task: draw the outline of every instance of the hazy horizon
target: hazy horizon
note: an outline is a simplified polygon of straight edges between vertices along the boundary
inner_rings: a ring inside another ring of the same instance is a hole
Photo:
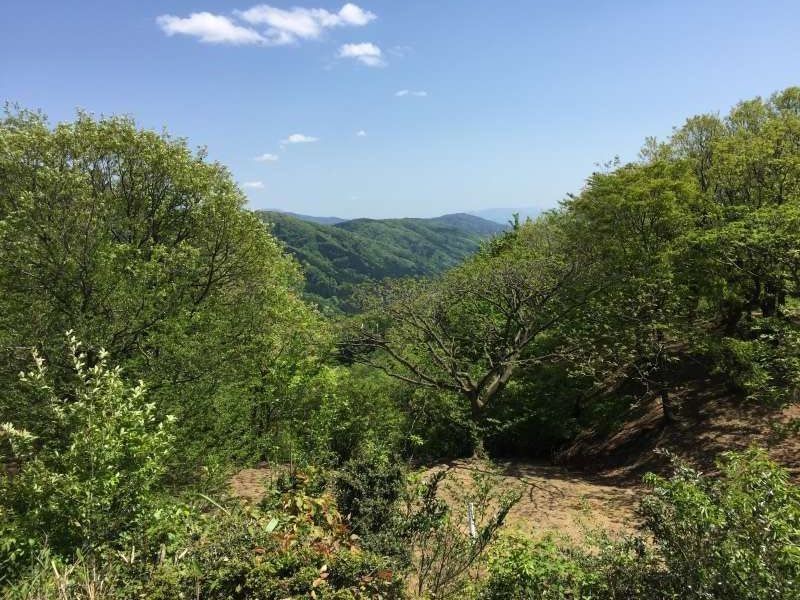
[[[446,213],[437,212],[421,215],[408,215],[400,213],[379,218],[384,219],[423,218],[433,218],[455,214],[465,214],[480,217],[492,221],[505,223],[515,212],[520,214],[522,220],[527,216],[533,216],[542,212],[547,209],[530,206],[528,207],[490,207],[483,209],[467,211],[458,210]],[[361,215],[349,216],[344,216],[336,214],[313,214],[275,207],[268,207],[264,208],[256,208],[252,210],[261,210],[269,212],[280,212],[289,214],[319,218],[326,218],[348,220],[363,218],[378,218]],[[502,215],[502,221],[499,221],[500,215]]]

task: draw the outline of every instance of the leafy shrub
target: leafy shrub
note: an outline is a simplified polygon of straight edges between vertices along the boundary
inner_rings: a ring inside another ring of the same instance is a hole
[[[588,588],[590,575],[578,556],[571,554],[569,549],[559,545],[550,537],[535,541],[520,537],[505,538],[493,551],[489,563],[489,574],[481,596],[484,600],[502,600],[508,598],[549,600],[583,596],[583,592]]]
[[[409,575],[420,597],[443,598],[453,597],[464,592],[481,559],[502,526],[508,512],[519,498],[515,490],[500,490],[497,478],[491,473],[474,472],[470,482],[449,486],[445,485],[447,472],[439,471],[426,479],[418,475],[407,476],[406,470],[396,456],[375,445],[366,445],[337,473],[336,486],[340,506],[354,530],[362,539],[365,547],[390,558]]]
[[[488,576],[481,591],[481,598],[558,599],[562,598],[605,599],[650,598],[668,600],[686,599],[707,600],[797,600],[800,581],[800,488],[790,482],[787,473],[768,460],[762,451],[751,450],[744,453],[724,454],[719,462],[720,476],[712,479],[678,463],[670,480],[649,474],[646,479],[653,491],[642,501],[641,512],[652,544],[637,538],[612,541],[604,538],[598,543],[581,547],[556,543],[552,538],[536,541],[512,538],[499,545],[490,559]]]
[[[776,319],[766,319],[759,322],[759,327],[746,332],[745,339],[726,337],[713,346],[712,354],[717,364],[718,371],[726,375],[735,389],[744,393],[748,398],[782,403],[797,400],[800,384],[800,334],[793,325],[782,323]]]
[[[369,552],[362,551],[350,537],[330,499],[323,499],[294,495],[291,499],[294,509],[292,513],[265,512],[238,508],[202,520],[184,552],[177,553],[172,561],[163,561],[146,579],[142,587],[142,595],[147,598],[169,600],[180,597],[193,597],[199,592],[202,597],[210,599],[253,598],[273,599],[296,598],[402,598],[402,586],[389,561]]]
[[[325,387],[317,386],[319,400],[307,418],[298,425],[298,433],[308,456],[314,459],[317,464],[329,464],[333,467],[338,467],[355,455],[360,448],[370,445],[380,446],[390,451],[400,449],[405,418],[398,405],[396,396],[399,385],[386,376],[356,365],[353,369],[337,368],[322,369],[322,375],[327,374],[328,382]]]
[[[150,521],[156,509],[154,487],[163,473],[171,439],[168,425],[155,419],[155,405],[145,402],[143,385],[129,388],[122,380],[119,368],[109,368],[105,352],[100,352],[95,366],[87,366],[87,356],[73,335],[68,335],[68,341],[75,377],[74,389],[68,398],[58,398],[49,384],[44,360],[34,353],[35,368],[22,376],[42,414],[41,428],[31,432],[7,423],[1,426],[12,458],[22,466],[15,477],[0,477],[0,510],[5,514],[0,560],[7,568],[21,558],[21,548],[47,544],[56,554],[69,556],[79,549],[91,552]]]
[[[146,598],[156,600],[199,597],[210,600],[242,600],[256,598],[267,600],[302,598],[349,600],[381,598],[387,600],[404,598],[404,586],[391,561],[361,548],[346,526],[331,494],[320,490],[318,475],[297,472],[288,488],[276,490],[261,507],[249,507],[241,504],[223,505],[212,501],[174,520],[172,541],[164,545],[144,539],[142,545],[131,544],[122,551],[105,550],[90,557],[79,554],[72,560],[65,561],[45,550],[36,559],[24,578],[4,591],[9,598],[37,598],[41,600]]]
[[[424,462],[432,462],[445,459],[471,456],[480,445],[480,432],[463,401],[455,393],[426,389],[409,390],[400,400],[406,417],[404,454],[410,458]]]
[[[386,529],[391,522],[396,508],[396,503],[403,493],[406,483],[406,470],[402,461],[395,455],[370,442],[362,446],[355,455],[343,465],[336,475],[336,492],[340,509],[347,517],[355,533],[363,537],[377,534]]]
[[[800,585],[800,488],[792,484],[786,471],[769,460],[763,451],[753,449],[744,453],[726,453],[718,460],[719,478],[706,477],[685,466],[677,466],[675,475],[669,480],[652,475],[646,478],[653,491],[643,502],[641,509],[674,586],[691,590],[686,597],[695,598],[783,599],[796,598]]]
[[[496,405],[487,409],[487,417],[483,426],[487,450],[493,455],[528,456],[549,456],[552,451],[574,437],[579,429],[580,410],[576,400],[586,394],[579,385],[585,382],[569,376],[561,365],[538,365],[533,369],[520,368],[517,380],[511,382],[498,398]]]
[[[480,600],[496,600],[511,598],[522,600],[601,599],[628,599],[649,597],[668,598],[673,596],[653,594],[659,587],[653,577],[657,570],[657,559],[647,551],[641,539],[633,538],[613,541],[603,537],[590,546],[577,546],[550,536],[537,540],[511,536],[501,540],[490,556],[488,574],[479,593]]]
[[[733,338],[723,338],[719,343],[715,356],[717,364],[717,370],[728,378],[733,388],[750,396],[761,393],[767,388],[770,381],[769,373],[760,363],[759,357],[763,349],[757,340],[741,340]]]

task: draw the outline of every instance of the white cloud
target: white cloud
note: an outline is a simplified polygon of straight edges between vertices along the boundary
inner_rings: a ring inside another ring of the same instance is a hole
[[[199,38],[201,42],[216,44],[228,44],[239,45],[264,43],[265,39],[255,30],[235,24],[227,17],[206,12],[193,13],[188,17],[182,18],[171,15],[162,15],[156,18],[156,22],[167,35],[171,36],[177,34],[187,35]]]
[[[376,15],[368,11],[365,11],[356,5],[351,3],[347,3],[339,11],[338,15],[343,24],[354,26],[363,26],[377,18]]]
[[[376,18],[375,14],[364,10],[355,4],[347,3],[336,13],[332,13],[324,9],[296,7],[288,10],[275,7],[265,4],[257,5],[243,11],[235,12],[239,17],[251,25],[261,25],[267,27],[264,36],[270,45],[283,45],[296,43],[300,40],[315,39],[321,36],[324,30],[328,28],[348,26],[364,26]]]
[[[411,90],[403,89],[396,92],[395,95],[397,97],[414,96],[412,97],[427,97],[429,92],[422,90],[415,91]]]
[[[357,131],[356,134],[357,137],[366,137],[367,135],[367,133],[364,129]]]
[[[382,55],[381,49],[377,46],[371,43],[349,43],[341,46],[339,50],[339,58],[353,58],[368,66],[377,67],[385,65]]]
[[[280,142],[282,145],[289,144],[311,143],[319,141],[317,137],[308,136],[303,134],[296,133],[288,136],[288,137]]]
[[[269,153],[265,153],[254,158],[254,160],[261,162],[273,162],[279,160],[279,156],[274,154]]]
[[[250,182],[246,182],[242,183],[242,187],[250,189],[263,189],[264,185],[262,181],[248,181]]]
[[[387,52],[392,55],[400,58],[404,57],[413,51],[413,49],[411,46],[403,45],[398,45],[391,47]]]

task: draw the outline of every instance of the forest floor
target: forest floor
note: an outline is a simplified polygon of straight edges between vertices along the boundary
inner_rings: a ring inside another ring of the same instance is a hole
[[[535,537],[552,532],[578,541],[588,531],[600,529],[613,533],[630,533],[637,527],[636,507],[644,491],[641,478],[646,472],[669,473],[669,459],[661,450],[665,450],[707,473],[715,473],[714,460],[719,453],[730,450],[742,450],[753,444],[766,448],[773,459],[789,470],[793,479],[800,480],[800,435],[780,433],[783,426],[800,418],[800,404],[780,409],[738,399],[718,380],[700,371],[684,376],[674,387],[672,393],[677,410],[676,421],[665,426],[660,404],[654,400],[634,407],[615,429],[603,432],[587,431],[558,456],[560,466],[527,461],[497,461],[492,464],[476,459],[461,459],[433,466],[426,471],[426,476],[443,469],[448,473],[442,496],[462,513],[465,508],[460,498],[469,490],[475,474],[495,472],[498,490],[519,490],[521,498],[508,515],[506,527]],[[260,501],[276,474],[274,469],[263,467],[239,471],[230,481],[233,494],[249,502]]]
[[[615,485],[593,475],[571,471],[552,465],[516,461],[491,463],[476,459],[460,459],[432,467],[423,473],[426,478],[437,471],[446,470],[447,476],[441,487],[441,496],[461,513],[466,510],[457,499],[472,488],[474,475],[490,474],[494,480],[496,493],[515,491],[520,492],[520,500],[511,510],[506,521],[506,528],[523,534],[537,537],[549,533],[562,535],[578,542],[587,531],[600,529],[614,533],[631,532],[636,525],[635,508],[641,487],[627,484]],[[232,477],[230,483],[232,494],[252,504],[261,500],[275,475],[275,468],[261,467],[241,470]]]
[[[554,534],[578,541],[591,531],[601,530],[615,534],[633,532],[637,522],[635,507],[642,488],[637,485],[617,485],[588,474],[569,470],[556,466],[531,462],[510,461],[489,463],[478,459],[463,459],[436,466],[427,471],[426,476],[441,470],[448,472],[443,487],[442,497],[451,505],[464,504],[459,500],[475,487],[473,480],[476,474],[494,474],[496,492],[517,491],[521,499],[513,506],[506,520],[506,529],[532,537]],[[466,506],[458,506],[462,513]]]
[[[677,411],[675,422],[665,425],[660,402],[653,401],[633,409],[623,423],[610,432],[587,431],[559,455],[559,463],[592,475],[603,481],[622,486],[639,484],[645,472],[669,473],[669,458],[661,451],[665,450],[703,472],[714,475],[716,457],[722,452],[745,449],[753,445],[765,448],[773,460],[788,470],[794,480],[800,480],[800,436],[788,428],[789,424],[800,419],[800,404],[777,407],[735,397],[720,380],[712,376],[700,375],[684,379],[673,387],[672,395]]]

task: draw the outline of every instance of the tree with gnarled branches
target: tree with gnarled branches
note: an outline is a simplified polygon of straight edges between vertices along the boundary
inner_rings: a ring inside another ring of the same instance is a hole
[[[469,401],[473,416],[478,419],[487,407],[506,386],[520,365],[543,362],[557,357],[562,353],[546,342],[562,321],[581,308],[596,288],[587,275],[593,264],[585,248],[577,247],[563,231],[561,215],[553,213],[521,225],[516,223],[512,230],[489,243],[473,258],[435,280],[397,280],[383,283],[364,298],[365,313],[350,330],[344,344],[355,361],[365,363],[412,385],[455,392]]]

